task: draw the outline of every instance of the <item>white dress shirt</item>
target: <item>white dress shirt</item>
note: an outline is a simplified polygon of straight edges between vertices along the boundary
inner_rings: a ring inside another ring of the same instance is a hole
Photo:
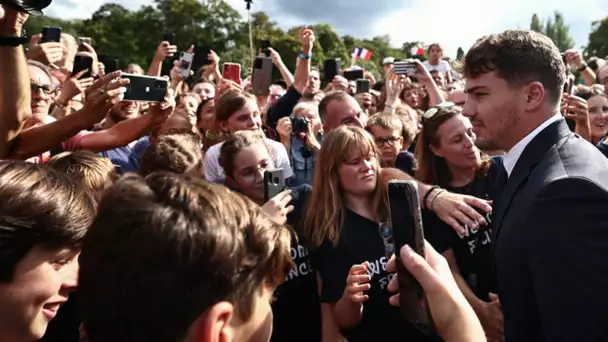
[[[540,125],[534,130],[521,140],[506,153],[503,157],[503,164],[508,176],[510,176],[518,160],[525,149],[530,142],[542,131],[551,124],[562,118],[562,114],[558,113],[557,114],[548,119]]]

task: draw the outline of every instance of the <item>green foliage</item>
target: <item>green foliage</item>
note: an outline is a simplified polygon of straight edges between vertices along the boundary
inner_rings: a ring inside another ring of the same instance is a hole
[[[589,36],[589,43],[586,50],[586,54],[589,56],[596,56],[602,58],[608,57],[608,16],[603,19],[604,20],[593,22],[592,25],[592,30]]]
[[[574,41],[569,32],[569,26],[566,25],[562,14],[556,11],[553,18],[549,18],[543,23],[536,14],[533,14],[530,25],[530,29],[537,32],[542,33],[550,38],[561,51],[565,51],[574,47]]]
[[[30,17],[26,24],[27,34],[38,34],[44,26],[58,26],[75,37],[82,36],[91,37],[98,54],[110,55],[120,59],[123,66],[129,63],[137,63],[145,66],[149,64],[165,32],[176,33],[176,43],[181,50],[186,50],[190,45],[210,47],[219,54],[222,60],[241,64],[244,74],[249,73],[251,66],[251,59],[248,22],[240,17],[239,13],[224,0],[155,0],[152,6],[143,6],[134,12],[120,5],[112,3],[103,4],[90,18],[82,20],[72,20],[68,21],[49,17]],[[380,76],[382,59],[388,56],[406,59],[412,46],[422,46],[421,42],[404,42],[401,48],[393,48],[388,36],[381,36],[370,39],[361,39],[347,35],[341,38],[329,24],[318,23],[311,26],[317,38],[313,51],[313,65],[322,65],[324,60],[330,58],[341,58],[345,67],[352,65],[351,52],[354,47],[362,47],[374,52],[370,61],[358,61],[359,65],[364,67],[375,75]],[[281,55],[286,65],[293,70],[301,47],[299,39],[300,26],[284,31],[263,12],[253,12],[251,16],[252,40],[256,56],[260,40],[270,40],[272,45]],[[275,77],[281,77],[276,71]]]

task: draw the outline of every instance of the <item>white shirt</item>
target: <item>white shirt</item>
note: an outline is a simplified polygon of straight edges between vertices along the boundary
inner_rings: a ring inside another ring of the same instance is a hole
[[[548,119],[525,137],[521,140],[506,153],[503,157],[503,164],[508,174],[509,178],[518,160],[525,149],[530,142],[542,131],[551,124],[559,120],[563,116],[559,113]]]
[[[217,183],[222,183],[225,179],[224,169],[219,165],[219,160],[221,149],[223,142],[214,145],[209,148],[205,155],[204,162],[204,176],[207,181]],[[275,167],[284,169],[283,170],[285,178],[293,177],[293,172],[290,164],[290,160],[284,145],[276,141],[266,138],[265,140],[270,150],[271,156],[274,161]]]
[[[425,68],[430,72],[436,70],[445,73],[447,73],[451,71],[451,67],[449,63],[445,60],[441,59],[437,65],[433,65],[427,60],[422,63]]]

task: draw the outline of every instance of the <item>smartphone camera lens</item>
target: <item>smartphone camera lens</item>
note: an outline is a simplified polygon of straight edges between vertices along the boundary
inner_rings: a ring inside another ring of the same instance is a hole
[[[279,179],[278,177],[274,177],[273,179],[273,183],[274,185],[278,185],[279,183]]]

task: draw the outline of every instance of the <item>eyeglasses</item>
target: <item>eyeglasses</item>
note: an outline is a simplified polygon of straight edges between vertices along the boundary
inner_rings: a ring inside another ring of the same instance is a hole
[[[456,105],[454,102],[449,101],[445,101],[433,107],[428,110],[422,115],[422,119],[424,120],[428,120],[432,118],[438,113],[440,112],[440,110],[452,107]]]
[[[391,146],[394,146],[397,141],[398,141],[400,137],[396,137],[392,136],[391,137],[385,138],[378,137],[374,139],[377,146],[379,147],[385,145],[383,144],[387,144]]]
[[[393,241],[393,230],[390,224],[386,222],[379,223],[379,234],[383,241],[385,249],[385,255],[388,260],[394,254],[395,250]]]
[[[30,84],[31,93],[33,94],[38,92],[38,90],[42,90],[44,94],[49,95],[53,94],[56,91],[49,85],[40,85],[33,83]]]

